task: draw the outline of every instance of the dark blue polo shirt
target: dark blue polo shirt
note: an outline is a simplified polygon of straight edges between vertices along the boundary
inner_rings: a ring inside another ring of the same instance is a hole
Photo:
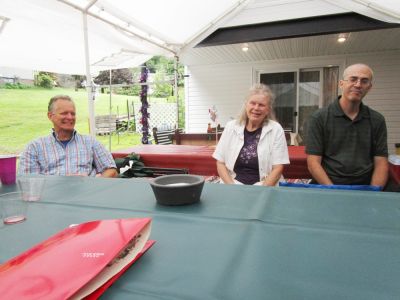
[[[339,99],[326,107],[314,112],[308,121],[308,131],[306,143],[306,154],[322,156],[322,166],[334,184],[370,184],[373,170],[373,156],[388,156],[387,139],[387,131],[384,117],[379,113],[373,110],[361,103],[359,112],[356,118],[352,120],[346,116],[339,104]]]

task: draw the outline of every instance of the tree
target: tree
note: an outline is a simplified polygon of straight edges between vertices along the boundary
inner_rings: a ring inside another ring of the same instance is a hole
[[[112,84],[132,84],[133,82],[133,76],[131,70],[124,68],[126,69],[120,69],[112,70],[111,72]],[[101,71],[99,75],[95,78],[94,79],[94,83],[102,85],[106,85],[110,83],[110,73],[107,69],[107,71]]]
[[[154,56],[148,61],[146,63],[150,72],[153,73],[163,73],[166,75],[162,76],[158,76],[161,77],[168,77],[174,79],[174,72],[175,62],[173,58],[168,58],[161,56]],[[178,69],[177,67],[178,77],[178,86],[182,87],[184,83],[183,76],[184,71],[184,67],[183,65],[178,63]]]
[[[46,72],[42,72],[41,70],[35,77],[35,85],[42,87],[51,89],[52,88],[55,86],[57,77],[54,73]]]

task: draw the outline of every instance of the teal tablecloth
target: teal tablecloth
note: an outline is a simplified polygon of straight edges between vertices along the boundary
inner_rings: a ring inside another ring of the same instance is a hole
[[[205,184],[200,203],[191,206],[167,207],[157,205],[148,182],[144,180],[62,177],[49,177],[42,202],[30,204],[27,222],[0,227],[0,262],[3,262],[71,224],[98,219],[141,217],[153,217],[153,227],[151,238],[158,242],[105,293],[102,299],[382,299],[400,299],[400,194],[390,193],[290,188],[271,188],[252,186],[231,186],[215,184]],[[1,187],[0,193],[12,191],[15,187]]]

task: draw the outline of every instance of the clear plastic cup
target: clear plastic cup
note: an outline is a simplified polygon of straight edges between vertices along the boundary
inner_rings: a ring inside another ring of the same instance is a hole
[[[22,177],[18,178],[18,185],[22,194],[22,199],[26,201],[39,201],[42,197],[43,189],[45,185],[45,178],[43,177]]]
[[[26,218],[27,208],[28,202],[23,200],[21,192],[10,192],[12,193],[0,194],[0,204],[2,213],[3,223],[8,225],[23,222]]]

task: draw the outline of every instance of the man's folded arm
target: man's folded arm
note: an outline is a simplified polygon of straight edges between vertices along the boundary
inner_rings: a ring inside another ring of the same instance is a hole
[[[325,171],[322,167],[321,163],[322,159],[322,157],[318,155],[314,155],[308,154],[307,157],[307,161],[308,169],[312,176],[314,180],[315,180],[320,184],[328,185],[332,185],[333,183]]]

